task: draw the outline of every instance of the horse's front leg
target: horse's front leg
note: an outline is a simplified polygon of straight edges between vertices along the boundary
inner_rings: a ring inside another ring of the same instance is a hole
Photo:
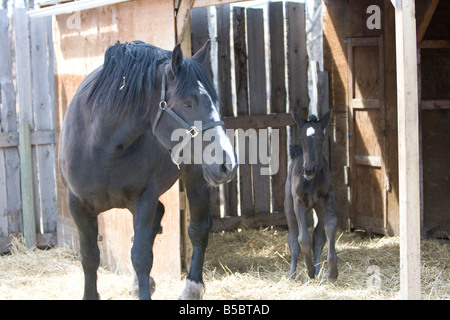
[[[76,224],[79,233],[80,253],[81,261],[84,273],[84,279],[85,283],[83,300],[96,300],[100,298],[97,291],[97,271],[100,261],[100,254],[97,242],[98,229],[97,214],[88,208],[73,194],[69,187],[68,192],[68,201],[71,214]]]
[[[144,300],[148,300],[151,298],[150,291],[149,279],[153,261],[153,245],[155,234],[154,230],[155,220],[155,214],[158,202],[158,188],[154,185],[148,187],[140,196],[137,202],[135,211],[133,215],[134,234],[133,245],[131,251],[131,260],[137,276],[139,291],[139,299]]]
[[[329,281],[334,281],[338,278],[337,261],[338,259],[335,247],[335,240],[337,229],[338,220],[334,208],[334,191],[330,190],[326,198],[326,211],[324,219],[324,226],[326,235],[328,242],[328,255],[327,259],[328,263],[328,270],[327,277]]]
[[[188,232],[193,248],[193,253],[185,288],[179,299],[186,300],[197,300],[202,299],[205,289],[202,275],[205,253],[208,242],[208,238],[212,223],[209,211],[209,201],[210,193],[209,188],[204,180],[201,166],[197,165],[191,165],[186,167],[182,177],[182,181],[186,188],[189,203],[190,219],[190,224]]]
[[[289,232],[288,235],[288,242],[289,248],[291,255],[291,260],[289,274],[289,279],[295,280],[296,276],[296,271],[299,253],[300,253],[300,246],[298,240],[299,232],[297,219],[295,214],[294,205],[294,201],[292,196],[291,187],[291,179],[288,175],[285,186],[285,194],[284,209],[288,227]]]
[[[308,276],[312,279],[315,275],[315,268],[313,263],[312,250],[312,244],[311,237],[309,234],[308,230],[307,215],[310,209],[305,208],[303,204],[297,199],[299,198],[294,197],[294,208],[297,219],[299,232],[298,240],[301,250],[305,257],[305,261],[308,272]]]

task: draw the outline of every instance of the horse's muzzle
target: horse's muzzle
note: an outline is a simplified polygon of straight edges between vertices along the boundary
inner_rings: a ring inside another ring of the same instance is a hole
[[[215,186],[231,181],[234,177],[237,169],[237,165],[236,161],[225,161],[224,163],[218,164],[207,165],[203,164],[203,170],[204,176],[207,182],[212,185]]]

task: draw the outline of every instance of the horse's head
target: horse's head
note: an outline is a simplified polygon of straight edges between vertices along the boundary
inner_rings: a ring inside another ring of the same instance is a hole
[[[180,45],[176,46],[172,52],[170,62],[162,65],[160,70],[161,78],[161,100],[158,111],[153,121],[152,128],[159,141],[168,149],[172,151],[172,159],[176,155],[181,154],[181,149],[185,153],[192,150],[187,150],[188,142],[193,141],[195,156],[197,160],[190,163],[202,163],[205,178],[211,185],[216,185],[230,181],[234,176],[237,166],[236,156],[219,115],[217,94],[206,69],[203,64],[209,49],[210,43],[209,41],[191,58],[184,58]],[[213,157],[208,150],[208,144],[203,141],[209,139],[209,143],[214,145]],[[180,135],[174,135],[175,132],[181,132],[183,140],[179,142]],[[204,139],[199,138],[204,135]],[[201,136],[194,140],[198,135]]]
[[[300,129],[300,138],[303,155],[303,175],[306,180],[311,180],[317,172],[319,167],[321,158],[323,141],[324,139],[324,131],[329,122],[331,111],[330,109],[319,121],[315,115],[311,115],[308,121],[301,117],[298,113],[294,112],[294,118]]]

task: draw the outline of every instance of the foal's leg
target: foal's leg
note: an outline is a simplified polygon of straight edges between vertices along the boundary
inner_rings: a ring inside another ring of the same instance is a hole
[[[297,200],[299,199],[294,198],[294,205],[295,213],[297,218],[299,231],[299,235],[298,239],[301,251],[305,256],[305,261],[308,272],[308,276],[312,279],[315,275],[315,270],[312,257],[312,243],[311,238],[308,231],[307,216],[308,210]]]
[[[298,228],[297,220],[295,215],[293,199],[291,191],[291,181],[289,176],[286,181],[285,190],[285,196],[284,209],[289,231],[288,236],[288,242],[289,248],[291,255],[291,260],[289,274],[289,279],[295,279],[296,275],[296,271],[299,253],[300,253],[300,246],[298,240],[299,231]]]
[[[151,298],[150,293],[150,285],[149,287],[150,273],[153,262],[153,251],[152,251],[154,236],[155,214],[157,207],[158,201],[157,197],[158,191],[156,186],[149,186],[141,195],[138,200],[136,207],[136,211],[133,216],[134,232],[135,232],[134,236],[133,245],[131,251],[131,260],[137,276],[139,291],[139,299],[144,300],[148,300]]]
[[[97,214],[85,206],[69,189],[68,192],[68,199],[70,212],[76,224],[79,233],[80,251],[81,262],[83,267],[85,284],[83,300],[98,300],[99,296],[97,290],[97,270],[99,266],[100,258],[99,249],[97,243],[98,226],[97,219]]]
[[[327,256],[328,264],[328,271],[327,276],[329,281],[334,281],[338,278],[337,261],[338,260],[335,245],[335,240],[338,220],[334,210],[334,191],[330,190],[326,198],[326,210],[324,218],[324,226],[326,235],[328,242],[328,258]]]
[[[314,229],[313,234],[313,252],[314,256],[315,274],[318,275],[320,271],[320,259],[323,248],[326,241],[326,237],[324,227],[324,221],[325,207],[321,202],[315,206],[315,210],[317,215],[318,220],[317,224]]]
[[[200,165],[188,165],[185,170],[182,177],[182,181],[186,188],[189,203],[190,219],[190,225],[188,231],[189,236],[191,240],[193,248],[193,253],[188,275],[186,281],[186,286],[179,299],[185,300],[202,299],[205,289],[202,275],[205,253],[208,242],[208,238],[212,223],[211,217],[209,211],[209,201],[210,193],[209,188],[203,178],[203,173]]]

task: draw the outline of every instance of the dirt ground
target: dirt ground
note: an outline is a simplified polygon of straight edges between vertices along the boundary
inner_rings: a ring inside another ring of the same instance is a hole
[[[334,284],[326,280],[326,263],[322,263],[322,270],[316,278],[311,280],[306,276],[303,258],[299,259],[299,274],[295,282],[287,279],[290,257],[287,242],[287,231],[269,228],[262,230],[243,230],[239,232],[214,233],[210,235],[210,243],[207,250],[204,275],[206,290],[204,298],[209,300],[236,299],[363,299],[397,299],[399,290],[399,239],[395,237],[369,237],[364,233],[354,233],[342,232],[338,234],[337,243],[339,278]],[[83,277],[81,265],[76,254],[71,249],[58,247],[46,250],[24,248],[19,241],[14,241],[10,254],[0,256],[0,299],[27,299],[36,300],[51,299],[74,300],[82,298],[83,286]],[[450,299],[450,241],[423,240],[421,248],[421,263],[422,299]],[[102,299],[106,300],[125,299],[134,299],[130,292],[131,280],[129,276],[122,275],[100,268],[98,275],[98,290]],[[156,290],[153,299],[178,299],[184,287],[184,275],[182,279],[156,278]],[[326,245],[321,260],[326,259]]]

